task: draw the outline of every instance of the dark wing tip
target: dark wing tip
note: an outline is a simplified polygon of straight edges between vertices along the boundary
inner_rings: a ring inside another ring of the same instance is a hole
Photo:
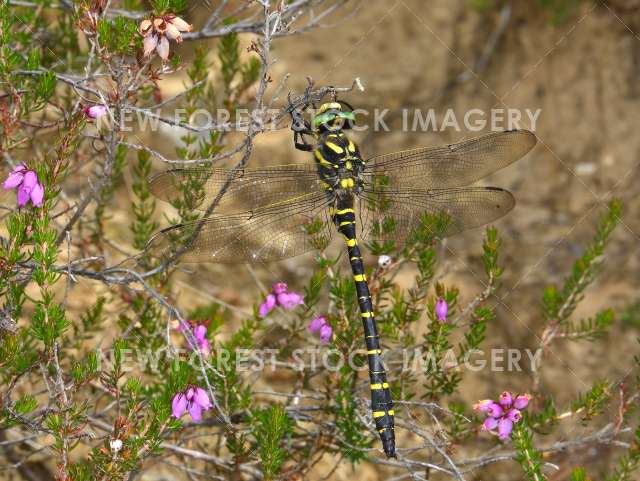
[[[518,147],[519,158],[525,155],[534,148],[537,142],[537,138],[535,134],[529,130],[523,129],[505,131],[505,134],[509,134],[509,135],[513,140],[514,145]]]

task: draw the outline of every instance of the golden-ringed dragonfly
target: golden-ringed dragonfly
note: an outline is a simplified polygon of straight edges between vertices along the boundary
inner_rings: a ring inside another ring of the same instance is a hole
[[[195,222],[178,225],[162,230],[151,239],[147,250],[158,256],[179,255],[182,262],[265,263],[299,255],[328,244],[335,228],[344,238],[354,279],[364,331],[370,381],[372,415],[386,455],[395,457],[394,411],[370,292],[358,240],[392,241],[401,246],[421,224],[426,216],[444,216],[447,222],[443,234],[449,235],[495,221],[514,208],[515,200],[511,193],[500,188],[467,186],[521,158],[535,146],[536,138],[531,132],[523,130],[499,132],[445,146],[420,148],[363,159],[356,144],[344,132],[356,122],[353,110],[346,102],[334,101],[321,105],[310,122],[304,119],[301,111],[292,112],[295,148],[313,153],[314,163],[236,170],[217,168],[175,169],[151,177],[150,186],[153,195],[170,202],[181,197],[188,182],[198,182],[204,194],[200,205],[215,206],[215,213]]]

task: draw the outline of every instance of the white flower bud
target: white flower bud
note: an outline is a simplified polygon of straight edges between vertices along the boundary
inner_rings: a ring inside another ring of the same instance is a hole
[[[381,255],[378,259],[378,264],[380,268],[386,268],[391,264],[392,260],[391,256],[385,255]]]
[[[113,439],[115,440],[110,440],[110,447],[112,452],[115,453],[119,452],[122,448],[123,446],[123,442],[119,439]]]

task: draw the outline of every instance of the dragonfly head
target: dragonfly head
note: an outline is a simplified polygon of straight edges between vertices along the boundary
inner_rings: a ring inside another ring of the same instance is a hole
[[[323,103],[316,112],[312,120],[312,127],[318,134],[330,131],[337,131],[343,129],[351,129],[355,123],[355,114],[352,107],[347,103],[343,101]]]

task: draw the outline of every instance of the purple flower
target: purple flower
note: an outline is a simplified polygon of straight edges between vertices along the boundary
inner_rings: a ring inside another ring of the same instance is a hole
[[[503,409],[500,405],[496,403],[492,403],[487,411],[487,414],[492,417],[496,418],[500,417],[503,413]]]
[[[259,314],[262,318],[266,316],[269,312],[275,308],[277,304],[277,300],[275,295],[269,294],[266,298],[264,302],[259,306]]]
[[[200,324],[194,328],[193,333],[197,343],[199,350],[205,355],[210,355],[210,344],[206,338],[206,334],[207,330],[206,325]]]
[[[515,423],[517,423],[522,417],[520,410],[516,409],[510,409],[506,414],[506,418]]]
[[[448,312],[448,305],[446,301],[442,298],[439,298],[435,305],[435,312],[437,317],[440,322],[446,322],[446,320]]]
[[[500,394],[499,401],[500,405],[507,407],[511,406],[511,405],[513,401],[513,397],[511,393],[506,391]]]
[[[303,304],[303,297],[299,294],[294,292],[288,293],[277,294],[277,302],[285,309],[289,310],[293,309],[297,306]]]
[[[485,431],[491,431],[495,429],[498,425],[498,420],[492,417],[487,417],[483,423],[482,430]]]
[[[494,404],[493,400],[487,399],[483,400],[481,400],[477,402],[477,403],[473,405],[473,409],[484,413],[487,413],[491,405]]]
[[[94,105],[89,107],[85,107],[83,110],[86,116],[92,119],[96,119],[101,117],[107,114],[108,110],[107,106],[103,105]]]
[[[175,394],[172,401],[172,415],[177,418],[182,417],[187,411],[191,415],[193,422],[198,423],[201,421],[201,412],[209,409],[213,406],[206,391],[200,387],[192,386],[188,386],[185,390]]]
[[[44,187],[38,180],[37,174],[32,170],[28,170],[24,164],[18,164],[9,175],[3,184],[3,188],[6,190],[17,188],[17,207],[23,207],[30,200],[35,207],[41,207],[44,199]]]
[[[332,335],[332,329],[330,325],[326,324],[325,325],[321,327],[319,336],[322,343],[327,344],[330,342]]]
[[[303,304],[303,296],[295,292],[288,291],[288,287],[286,283],[280,282],[274,284],[271,291],[260,305],[259,308],[259,313],[260,317],[264,317],[277,306],[283,307],[284,309],[289,310],[293,309],[297,306]]]
[[[321,316],[312,320],[310,324],[309,325],[309,330],[313,333],[319,333],[322,327],[326,325],[326,318],[322,316]]]
[[[498,435],[499,439],[504,440],[510,437],[513,427],[513,422],[506,418],[501,418],[498,422]]]
[[[528,404],[531,397],[529,394],[519,395],[514,397],[511,392],[505,391],[499,397],[498,403],[488,399],[479,401],[473,408],[487,415],[482,425],[481,430],[497,433],[499,440],[505,440],[509,438],[515,424],[521,421],[522,415],[520,410],[525,408]]]
[[[484,413],[491,417],[496,418],[500,417],[503,413],[502,407],[497,403],[491,400],[483,400],[474,405],[474,409]]]
[[[514,404],[513,402],[513,407],[517,409],[523,409],[527,407],[531,398],[531,395],[527,394],[522,394],[524,395],[518,395],[515,399]]]
[[[309,325],[309,330],[313,333],[318,334],[319,338],[323,344],[327,344],[330,342],[333,332],[332,328],[327,322],[325,317],[319,316],[311,321]]]

